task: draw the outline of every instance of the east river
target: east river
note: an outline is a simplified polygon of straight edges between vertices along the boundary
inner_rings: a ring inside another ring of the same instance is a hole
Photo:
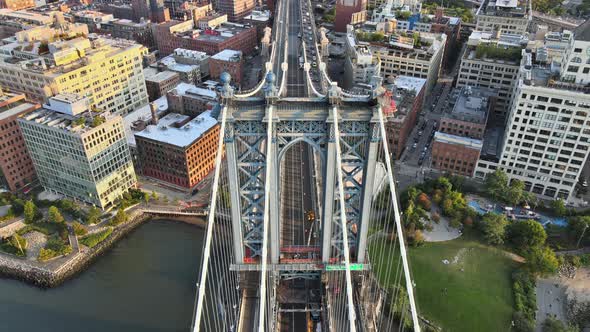
[[[166,221],[149,221],[123,239],[108,252],[97,260],[86,270],[57,288],[49,289],[40,289],[15,280],[0,279],[0,331],[72,332],[113,331],[131,332],[174,331],[189,331],[192,318],[195,293],[200,263],[204,230],[192,225]]]

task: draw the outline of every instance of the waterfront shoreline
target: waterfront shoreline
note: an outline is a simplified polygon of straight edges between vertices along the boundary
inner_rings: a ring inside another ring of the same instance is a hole
[[[131,212],[128,221],[115,227],[110,235],[104,240],[92,248],[85,247],[80,249],[79,251],[57,259],[63,262],[59,264],[33,262],[20,259],[8,254],[4,254],[0,255],[0,278],[13,279],[41,288],[52,288],[57,287],[79,274],[83,272],[105,253],[106,253],[123,238],[130,234],[141,225],[148,221],[155,220],[171,220],[176,222],[180,222],[192,225],[202,228],[206,228],[206,222],[199,217],[173,216],[168,215],[162,216],[152,213],[146,213],[142,209],[138,209]]]

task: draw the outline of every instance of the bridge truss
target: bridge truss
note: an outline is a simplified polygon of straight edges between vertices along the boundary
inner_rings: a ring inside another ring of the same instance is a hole
[[[377,92],[371,97],[374,102],[351,100],[337,90],[327,93],[332,97],[303,104],[277,99],[272,73],[265,84],[266,98],[237,99],[226,80],[219,117],[221,130],[218,144],[212,194],[201,269],[196,298],[193,331],[281,331],[281,316],[288,312],[319,312],[321,319],[310,324],[324,331],[367,331],[420,330],[420,322],[414,296],[415,286],[411,277],[388,145],[383,111],[386,101]],[[312,248],[281,247],[280,231],[281,225],[280,164],[287,150],[299,142],[308,143],[321,159],[321,194],[318,200],[321,246]],[[322,285],[318,288],[319,306],[312,310],[308,305],[300,309],[282,308],[281,284],[297,278],[315,280]],[[303,108],[298,114],[292,107]],[[300,252],[309,255],[297,258]]]

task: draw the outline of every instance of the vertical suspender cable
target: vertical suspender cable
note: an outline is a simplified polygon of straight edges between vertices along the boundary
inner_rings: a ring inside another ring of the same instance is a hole
[[[336,166],[338,177],[338,184],[341,219],[341,224],[343,236],[343,245],[345,264],[346,285],[348,302],[348,316],[350,324],[350,332],[356,332],[356,327],[354,323],[356,319],[355,310],[353,301],[352,286],[350,267],[349,249],[346,218],[346,208],[344,198],[344,187],[342,171],[341,158],[340,135],[338,124],[338,111],[336,106],[332,107],[332,109],[336,144]]]
[[[225,129],[227,113],[227,107],[225,104],[222,109],[222,119],[218,142],[218,146],[215,164],[215,168],[214,179],[212,187],[212,201],[209,209],[207,233],[206,236],[204,250],[204,256],[198,294],[195,321],[193,328],[193,332],[199,332],[202,314],[203,301],[206,289],[206,285],[211,246],[213,232],[215,219],[215,212],[217,201],[217,194],[221,169],[221,165],[223,150],[223,141],[225,133]]]
[[[259,325],[259,332],[264,332],[264,320],[266,301],[266,279],[267,267],[268,245],[267,241],[268,235],[270,193],[271,169],[273,153],[272,145],[273,136],[272,138],[273,126],[273,107],[272,105],[268,107],[267,122],[266,157],[265,176],[264,203],[263,232],[262,255],[261,259],[260,300]]]
[[[390,188],[390,193],[393,205],[394,211],[395,222],[398,234],[400,251],[405,276],[406,284],[414,328],[414,332],[420,332],[421,329],[419,323],[416,305],[414,297],[413,281],[411,278],[403,233],[397,200],[390,157],[387,140],[382,138],[382,142],[384,150],[388,179]],[[379,116],[380,129],[382,133],[385,133],[385,128],[382,110],[380,106],[378,110]]]

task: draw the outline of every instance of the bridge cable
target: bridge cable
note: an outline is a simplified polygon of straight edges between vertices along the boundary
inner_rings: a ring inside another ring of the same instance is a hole
[[[195,320],[193,328],[193,332],[199,332],[202,316],[203,301],[206,289],[208,267],[209,263],[212,239],[215,220],[214,219],[217,202],[217,195],[221,170],[221,167],[215,167],[213,184],[212,185],[212,199],[209,211],[208,220],[208,224],[203,254],[204,256],[198,293]],[[219,134],[217,153],[215,161],[215,165],[221,165],[223,150],[223,140],[225,135],[225,131],[227,114],[227,107],[225,104],[222,108],[222,115],[221,126]]]
[[[345,265],[346,286],[348,301],[348,316],[350,324],[350,332],[357,332],[354,323],[356,319],[355,310],[353,299],[352,282],[351,278],[349,249],[345,199],[344,192],[344,180],[342,172],[341,150],[340,141],[340,135],[338,123],[338,111],[335,105],[332,109],[334,125],[333,128],[335,133],[336,159],[336,166],[338,178],[338,185],[341,223],[343,240],[343,246]]]
[[[394,211],[395,222],[399,239],[399,244],[402,261],[408,296],[415,332],[420,332],[421,328],[420,328],[417,310],[414,296],[413,281],[411,278],[411,272],[409,266],[403,233],[396,192],[388,145],[387,140],[383,139],[382,143],[385,155],[385,160],[387,169],[387,173],[390,189],[390,193],[393,205]],[[385,128],[382,108],[378,106],[379,123],[381,132],[385,134]]]
[[[273,112],[274,106],[270,105],[268,108],[267,121],[266,155],[265,176],[264,201],[263,235],[261,263],[260,295],[259,331],[260,332],[264,332],[264,318],[266,306],[266,290],[267,292],[266,276],[268,260],[268,231],[269,221],[270,189],[271,175],[273,172],[271,171],[273,154]]]

